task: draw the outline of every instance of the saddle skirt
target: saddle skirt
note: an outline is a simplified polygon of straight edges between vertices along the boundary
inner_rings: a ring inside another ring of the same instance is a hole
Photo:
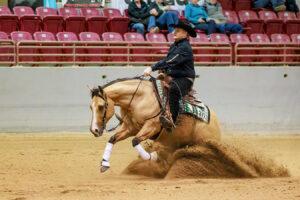
[[[193,89],[189,94],[185,96],[180,100],[180,104],[179,113],[192,115],[194,117],[206,123],[209,123],[210,119],[210,111],[207,105],[204,105],[202,101],[193,96],[195,92]],[[154,85],[157,97],[157,98],[162,109],[163,109],[168,113],[170,113],[169,108],[168,101],[168,97],[166,85],[165,81],[157,79],[153,79],[152,81]]]

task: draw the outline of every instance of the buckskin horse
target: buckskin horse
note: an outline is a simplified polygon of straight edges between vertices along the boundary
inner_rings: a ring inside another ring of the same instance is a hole
[[[206,123],[187,114],[179,114],[176,127],[171,133],[166,131],[161,131],[161,124],[159,120],[159,116],[161,112],[161,108],[157,99],[154,86],[152,82],[141,77],[135,77],[115,80],[101,87],[91,89],[90,87],[92,100],[90,107],[92,111],[92,119],[90,129],[94,136],[98,137],[102,135],[107,123],[115,113],[114,106],[119,106],[121,116],[116,117],[122,122],[121,126],[109,140],[106,146],[101,163],[100,171],[104,172],[111,167],[109,161],[113,146],[118,142],[127,138],[133,136],[132,144],[142,158],[146,160],[157,160],[159,154],[155,151],[149,154],[139,143],[156,136],[153,146],[157,146],[166,147],[174,151],[178,148],[188,145],[203,144],[209,139],[220,140],[221,135],[221,131],[218,120],[214,112],[210,108],[210,122]]]

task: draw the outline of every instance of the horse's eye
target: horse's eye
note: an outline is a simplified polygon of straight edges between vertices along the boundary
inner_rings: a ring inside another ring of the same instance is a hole
[[[101,111],[103,110],[104,106],[98,106],[98,110]]]

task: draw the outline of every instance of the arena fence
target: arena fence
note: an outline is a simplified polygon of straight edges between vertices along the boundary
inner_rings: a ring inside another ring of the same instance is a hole
[[[2,40],[0,43],[0,64],[8,64],[14,66],[30,65],[34,66],[45,65],[53,65],[57,66],[70,65],[76,66],[95,65],[100,65],[104,66],[113,65],[129,66],[138,65],[151,65],[162,59],[167,55],[169,47],[173,43],[167,42],[152,43],[146,42],[106,42],[102,41],[96,42],[77,41],[79,42],[53,41],[49,42],[31,41],[23,41],[19,42],[15,45],[11,40]],[[229,43],[216,43],[210,42],[208,43],[191,43],[194,54],[196,66],[219,66],[266,65],[300,65],[300,44],[292,43],[239,43],[235,44]]]

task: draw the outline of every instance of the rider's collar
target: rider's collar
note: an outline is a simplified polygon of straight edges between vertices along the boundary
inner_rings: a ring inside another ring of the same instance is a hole
[[[178,41],[175,41],[176,46],[177,45],[187,40],[187,38],[185,38]]]

